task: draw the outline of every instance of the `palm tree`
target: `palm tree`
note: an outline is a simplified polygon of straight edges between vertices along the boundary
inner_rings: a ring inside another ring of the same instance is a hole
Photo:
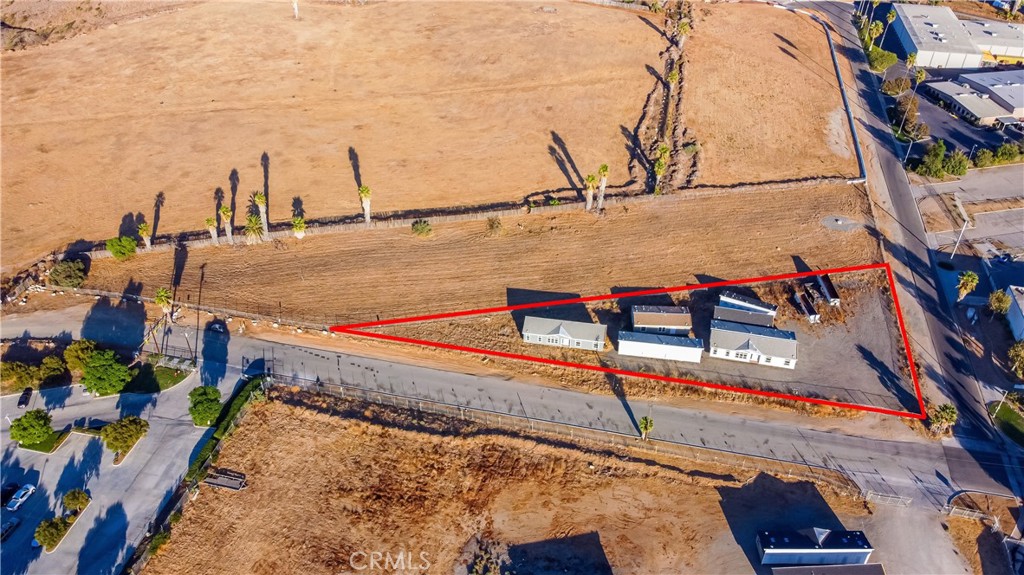
[[[304,237],[306,228],[306,222],[302,216],[297,216],[292,218],[292,229],[294,234],[297,239],[301,239]]]
[[[959,280],[957,285],[958,295],[957,301],[961,301],[971,292],[976,288],[979,280],[978,276],[975,272],[969,271],[964,271],[959,274]]]
[[[958,411],[954,405],[948,403],[937,406],[930,415],[932,422],[932,427],[937,433],[941,433],[956,423],[958,419]]]
[[[869,38],[871,42],[871,51],[875,48],[874,42],[876,38],[882,34],[883,30],[883,24],[879,21],[873,21],[870,25],[868,30]]]
[[[906,60],[906,66],[908,73],[915,67],[916,63],[917,54],[916,52],[912,52],[907,55]]]
[[[269,230],[267,218],[267,205],[265,193],[258,191],[254,191],[252,198],[254,203],[257,207],[262,225],[262,237],[269,237]]]
[[[143,241],[147,250],[151,249],[151,226],[147,223],[143,222],[138,225],[137,230]]]
[[[896,14],[895,9],[891,9],[886,15],[886,22],[884,30],[879,46],[881,48],[884,44],[884,40],[888,30],[891,24],[896,18]]]
[[[165,316],[170,314],[173,307],[173,296],[171,290],[165,287],[162,287],[157,289],[153,302],[161,308]]]
[[[592,207],[594,194],[598,180],[594,174],[589,174],[585,177],[586,197],[586,205],[585,210],[590,211]]]
[[[671,148],[667,144],[663,143],[658,146],[658,157],[663,160],[667,162],[670,156]]]
[[[363,185],[358,187],[358,192],[364,215],[364,220],[369,226],[371,219],[370,221],[371,189],[367,186]]]
[[[251,244],[262,242],[264,238],[263,233],[263,223],[258,215],[252,214],[247,217],[246,223],[244,229],[244,234],[248,243]]]
[[[233,214],[231,209],[226,205],[220,207],[219,211],[222,223],[224,227],[227,239],[229,244],[233,244],[233,226],[231,222]]]
[[[597,203],[597,210],[600,212],[603,208],[605,192],[609,171],[609,167],[607,164],[603,164],[599,167],[598,174],[600,178]]]
[[[653,419],[647,416],[645,416],[640,419],[638,423],[641,434],[641,439],[645,441],[648,440],[649,433],[653,430],[654,426]]]
[[[872,0],[871,3],[872,7],[869,15],[868,16],[868,21],[872,21],[873,19],[873,14],[876,8],[880,5],[881,1],[882,0]]]
[[[205,224],[210,234],[212,240],[215,244],[219,243],[218,239],[217,222],[216,217],[209,217],[205,219]]]

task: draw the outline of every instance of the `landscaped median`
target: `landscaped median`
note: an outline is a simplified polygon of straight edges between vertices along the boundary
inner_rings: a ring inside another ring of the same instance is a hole
[[[994,402],[989,406],[989,412],[995,421],[998,428],[1007,436],[1020,445],[1024,447],[1024,416],[1008,401]]]
[[[206,442],[190,465],[185,477],[186,482],[190,482],[202,479],[204,465],[211,456],[220,440],[225,438],[229,433],[236,418],[246,403],[255,397],[259,396],[264,377],[260,376],[250,380],[241,387],[230,402],[223,407],[217,420],[217,426],[212,436]]]
[[[46,553],[53,553],[91,502],[91,498],[83,489],[74,489],[65,494],[62,500],[64,508],[68,509],[68,513],[40,522],[35,531],[35,541],[44,547]]]

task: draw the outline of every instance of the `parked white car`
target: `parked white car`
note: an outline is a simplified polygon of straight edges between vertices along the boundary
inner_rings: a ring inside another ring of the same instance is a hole
[[[26,484],[19,489],[13,496],[6,506],[6,510],[10,512],[17,511],[28,498],[35,492],[36,488],[30,484]]]

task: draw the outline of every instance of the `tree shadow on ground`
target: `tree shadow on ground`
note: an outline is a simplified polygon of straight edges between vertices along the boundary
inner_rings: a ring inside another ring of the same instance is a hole
[[[354,182],[357,189],[363,185],[360,166],[360,162],[358,154],[354,148],[350,146],[348,149],[348,157],[353,173]]]
[[[291,209],[292,207],[292,218],[305,218],[305,213],[303,203],[301,196],[294,196],[292,200]]]
[[[529,543],[513,545],[508,548],[509,563],[508,570],[502,568],[502,573],[514,573],[518,575],[544,575],[556,573],[585,573],[591,575],[612,575],[613,572],[602,546],[599,532],[592,532],[555,538]]]
[[[233,168],[229,175],[230,200],[229,207],[232,214],[228,221],[224,225],[230,225],[234,230],[235,226],[235,220],[237,213],[237,197],[240,178],[237,169]]]
[[[69,459],[62,470],[61,475],[54,490],[54,496],[59,499],[73,489],[85,489],[91,479],[100,476],[100,465],[103,454],[103,441],[98,437],[88,436],[86,444],[80,456],[74,455]]]
[[[142,346],[146,324],[146,313],[144,305],[139,298],[143,289],[143,284],[130,278],[119,299],[115,302],[105,296],[100,296],[87,313],[81,329],[81,337],[108,347],[126,350],[133,350]]]
[[[905,387],[903,378],[870,350],[858,343],[856,348],[861,357],[876,374],[881,384],[898,402],[905,410],[915,411],[919,408],[917,399],[915,394]]]
[[[260,161],[263,177],[263,193],[266,200],[266,216],[268,224],[269,224],[271,217],[270,210],[271,206],[269,188],[269,176],[270,158],[268,153],[264,151],[261,156]]]
[[[86,536],[78,557],[78,572],[99,575],[113,575],[119,572],[121,567],[134,551],[133,547],[127,544],[127,532],[129,521],[123,505],[119,502],[107,508],[102,514],[97,514]]]
[[[166,199],[165,193],[162,191],[157,193],[154,199],[154,210],[153,223],[151,229],[151,233],[153,237],[157,237],[158,228],[161,216],[161,210],[165,203]]]
[[[760,557],[756,547],[756,535],[759,530],[797,530],[815,527],[842,531],[843,525],[814,484],[806,481],[788,483],[768,474],[762,473],[741,487],[724,486],[716,488],[721,499],[720,506],[734,538],[743,551],[750,563],[753,571],[759,575],[770,575],[770,567],[761,565]]]
[[[128,212],[123,215],[118,230],[118,236],[122,237],[139,238],[138,229],[139,225],[145,222],[145,216],[140,212],[136,213]]]
[[[229,350],[230,330],[225,322],[219,319],[215,319],[206,323],[203,330],[200,373],[201,385],[217,387],[226,374]]]

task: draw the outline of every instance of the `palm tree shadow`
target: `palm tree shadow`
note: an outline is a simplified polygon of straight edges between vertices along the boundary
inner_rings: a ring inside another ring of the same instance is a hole
[[[166,198],[165,193],[162,191],[155,195],[154,204],[154,211],[153,222],[151,232],[152,237],[156,237],[160,220],[161,210],[165,203]]]
[[[358,188],[363,185],[361,176],[360,163],[358,154],[354,148],[350,146],[348,149],[348,157],[353,171],[353,175],[356,187]]]
[[[292,200],[292,218],[304,218],[305,216],[304,208],[303,203],[301,196],[294,196]]]
[[[235,226],[235,215],[237,211],[237,197],[239,181],[240,181],[238,170],[233,168],[229,175],[230,192],[231,196],[230,201],[230,209],[232,213],[230,220],[227,224],[234,228]]]
[[[260,162],[263,173],[263,192],[266,202],[267,221],[270,222],[270,211],[269,176],[269,171],[270,161],[268,153],[265,150],[261,156]]]

